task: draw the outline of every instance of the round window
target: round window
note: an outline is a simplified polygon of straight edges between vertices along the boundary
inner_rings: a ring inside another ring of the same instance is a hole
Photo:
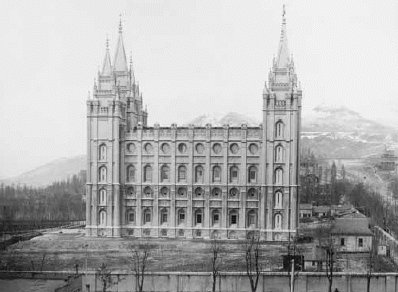
[[[203,196],[204,192],[202,188],[199,187],[195,189],[195,194],[198,198],[199,197]]]
[[[255,144],[253,143],[249,145],[249,150],[251,154],[256,154],[258,151],[258,146]]]
[[[239,150],[239,148],[238,144],[234,143],[230,146],[230,149],[233,154],[237,154]]]
[[[213,149],[214,153],[219,154],[221,152],[222,148],[220,144],[219,143],[215,143],[213,146]]]
[[[161,190],[161,195],[165,197],[168,196],[169,191],[167,187],[162,187]]]
[[[199,154],[203,154],[204,150],[204,145],[202,143],[198,143],[197,145],[196,143],[196,152]]]
[[[127,151],[131,153],[134,153],[136,149],[136,147],[134,143],[129,143],[127,146]]]
[[[144,147],[146,153],[152,153],[153,147],[150,143],[146,143]]]
[[[186,191],[187,193],[186,188],[182,187],[180,187],[177,192],[180,197],[182,197],[186,196]]]
[[[180,153],[185,153],[187,151],[187,147],[185,143],[181,143],[178,145],[178,149]]]
[[[170,151],[170,147],[168,143],[163,143],[161,147],[161,149],[164,154],[168,154]]]

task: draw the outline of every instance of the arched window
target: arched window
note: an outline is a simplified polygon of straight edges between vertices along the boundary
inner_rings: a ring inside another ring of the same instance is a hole
[[[106,159],[106,154],[107,148],[105,144],[101,144],[99,147],[99,160],[101,161],[105,161]]]
[[[144,210],[143,215],[143,223],[145,224],[147,224],[151,223],[151,210],[148,208]]]
[[[216,209],[217,210],[213,210],[212,213],[212,226],[217,226],[220,222],[220,211]]]
[[[248,182],[252,183],[256,183],[257,181],[257,167],[253,166],[251,166],[250,168],[249,166],[248,175]]]
[[[236,210],[231,210],[229,214],[229,227],[234,226],[238,224],[238,211]]]
[[[134,223],[135,221],[135,212],[133,210],[129,210],[126,214],[126,221],[129,223]]]
[[[203,220],[203,213],[201,209],[197,209],[199,210],[196,210],[194,214],[195,218],[194,219],[195,225],[202,224]]]
[[[217,166],[214,166],[213,169],[213,182],[221,182],[221,167]]]
[[[164,224],[168,222],[168,212],[166,208],[162,208],[164,209],[161,209],[160,214],[160,224]]]
[[[105,166],[101,166],[99,170],[99,181],[102,182],[106,182],[107,178],[107,170]]]
[[[203,183],[204,181],[203,176],[204,178],[204,171],[202,166],[201,165],[197,165],[199,166],[196,166],[195,171],[195,182],[198,183]]]
[[[187,174],[186,167],[183,165],[182,165],[178,167],[178,180],[179,182],[184,181],[186,181],[186,172]]]
[[[283,170],[280,168],[279,168],[275,170],[275,184],[280,185],[284,184],[283,183]]]
[[[160,179],[161,177],[161,182],[165,182],[169,181],[169,167],[167,165],[163,165],[161,168],[161,172]]]
[[[282,209],[283,207],[283,196],[281,191],[278,191],[275,193],[274,208],[278,209]]]
[[[105,210],[101,210],[99,213],[99,225],[102,226],[106,226],[106,219],[107,215]]]
[[[183,224],[185,224],[185,210],[183,209],[179,209],[178,211],[177,220],[178,225]]]
[[[144,168],[144,182],[151,182],[152,180],[152,167],[150,165],[146,165]]]
[[[281,230],[282,228],[282,215],[280,214],[276,214],[274,218],[274,229],[277,230]]]
[[[131,166],[128,166],[127,171],[127,182],[134,182],[135,180],[135,167],[133,165],[129,165]]]
[[[101,189],[99,192],[99,199],[98,201],[100,205],[106,205],[107,198],[106,194],[106,190],[105,189]]]
[[[278,121],[275,126],[275,137],[278,138],[283,138],[284,136],[284,125],[282,121]]]
[[[236,182],[234,183],[238,182],[239,172],[239,171],[238,167],[234,166],[233,165],[230,169],[230,182]]]
[[[250,210],[247,214],[247,227],[256,227],[257,225],[257,212],[254,210]]]
[[[284,158],[283,160],[283,147],[282,145],[278,145],[275,149],[275,161],[278,162],[283,162]]]

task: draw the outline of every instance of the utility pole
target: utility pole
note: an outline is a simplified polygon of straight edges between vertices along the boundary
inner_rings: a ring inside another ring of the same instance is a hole
[[[294,265],[295,265],[294,260],[294,256],[291,262],[291,271],[290,286],[290,292],[294,292],[294,274],[295,270]]]

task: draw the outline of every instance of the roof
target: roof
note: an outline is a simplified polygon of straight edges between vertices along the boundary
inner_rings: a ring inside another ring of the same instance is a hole
[[[372,236],[373,234],[369,228],[369,225],[368,218],[364,217],[366,218],[337,218],[335,221],[334,225],[332,227],[331,233],[335,235],[357,235]]]
[[[329,212],[331,208],[329,207],[331,206],[314,206],[313,208],[315,213],[320,212]]]
[[[313,207],[312,204],[299,204],[299,209],[302,210],[312,210]]]

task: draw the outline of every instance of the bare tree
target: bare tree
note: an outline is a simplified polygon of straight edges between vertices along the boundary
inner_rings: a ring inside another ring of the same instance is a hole
[[[112,279],[111,272],[108,268],[105,263],[102,263],[100,267],[98,269],[96,273],[96,276],[99,277],[100,280],[102,285],[102,292],[106,292],[108,287],[111,286],[112,282]]]
[[[288,268],[289,282],[289,287],[291,292],[295,291],[294,290],[295,281],[299,273],[299,269],[295,268],[298,267],[298,263],[295,262],[297,256],[301,254],[301,251],[297,245],[297,239],[295,236],[292,241],[289,234],[289,239],[287,249],[288,247],[288,258],[290,262],[289,269]]]
[[[256,292],[261,271],[261,266],[259,260],[260,239],[258,235],[250,235],[246,241],[245,257],[246,265],[246,274],[249,279],[252,292]]]
[[[369,252],[368,250],[369,255],[368,262],[367,281],[367,292],[370,292],[370,285],[372,274],[374,270],[376,262],[376,256],[375,241],[376,240],[372,239],[372,244],[369,248]]]
[[[211,247],[212,257],[211,261],[212,275],[212,292],[216,292],[216,285],[217,279],[219,276],[222,260],[223,249],[221,244],[217,239],[213,239],[211,243]]]
[[[325,266],[325,272],[328,279],[328,292],[332,292],[333,278],[333,273],[335,268],[334,266],[336,253],[332,235],[331,232],[331,223],[329,223],[320,225],[315,231],[314,236],[318,241],[318,246],[324,250],[325,260],[324,258]]]
[[[143,292],[143,288],[145,273],[147,266],[151,248],[147,241],[146,243],[135,245],[131,245],[130,247],[131,265],[131,269],[135,277],[136,281],[136,288],[135,288],[137,292]]]

